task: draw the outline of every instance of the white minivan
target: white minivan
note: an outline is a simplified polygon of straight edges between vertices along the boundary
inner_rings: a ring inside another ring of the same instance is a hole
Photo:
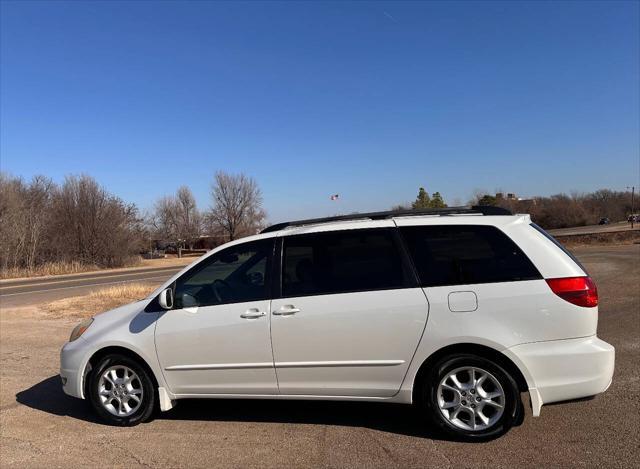
[[[89,400],[96,412],[111,424],[132,425],[148,420],[156,407],[165,412],[183,398],[242,398],[360,400],[413,404],[429,423],[456,439],[481,440],[499,436],[522,418],[521,392],[528,392],[534,417],[544,404],[596,395],[610,386],[614,368],[614,347],[597,338],[598,297],[595,285],[579,262],[525,215],[515,215],[492,206],[419,211],[381,212],[284,223],[267,228],[260,234],[224,244],[181,271],[144,300],[98,315],[78,325],[61,351],[61,378],[66,394]]]

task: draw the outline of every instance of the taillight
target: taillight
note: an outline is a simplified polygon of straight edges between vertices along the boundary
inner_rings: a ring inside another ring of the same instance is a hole
[[[594,307],[598,305],[598,295],[596,286],[590,277],[570,277],[568,278],[563,278],[547,279],[546,281],[554,293],[565,300],[573,304],[584,307]]]

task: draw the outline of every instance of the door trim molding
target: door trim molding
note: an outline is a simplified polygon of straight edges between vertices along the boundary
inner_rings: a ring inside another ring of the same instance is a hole
[[[404,364],[406,360],[351,360],[349,361],[317,361],[295,362],[279,362],[275,363],[275,368],[300,368],[323,367],[360,367],[383,366],[396,366]],[[274,368],[274,363],[270,362],[262,362],[260,363],[242,363],[220,364],[204,364],[182,365],[176,365],[163,368],[168,371],[216,370],[237,369],[255,369]]]
[[[379,366],[396,366],[404,364],[405,360],[351,360],[349,361],[318,361],[296,362],[276,362],[275,364],[276,368],[298,368],[321,367],[356,367]]]
[[[271,362],[263,362],[261,363],[242,363],[220,364],[204,364],[182,365],[177,365],[165,367],[165,370],[170,371],[179,371],[202,370],[213,370],[236,369],[250,369],[273,368],[274,364]]]

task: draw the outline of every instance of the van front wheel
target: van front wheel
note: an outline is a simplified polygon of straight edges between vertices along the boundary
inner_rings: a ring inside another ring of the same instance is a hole
[[[91,373],[89,379],[88,399],[99,416],[109,424],[121,426],[134,426],[149,419],[153,411],[156,399],[154,386],[146,370],[135,361],[123,355],[114,354],[103,357]]]

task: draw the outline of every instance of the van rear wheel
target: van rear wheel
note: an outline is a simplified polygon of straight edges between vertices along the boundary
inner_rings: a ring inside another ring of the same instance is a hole
[[[495,438],[507,432],[519,418],[522,408],[519,391],[515,380],[499,365],[487,359],[469,354],[460,354],[445,357],[437,362],[429,371],[423,389],[423,398],[428,416],[437,429],[455,439],[470,441],[482,441]]]

